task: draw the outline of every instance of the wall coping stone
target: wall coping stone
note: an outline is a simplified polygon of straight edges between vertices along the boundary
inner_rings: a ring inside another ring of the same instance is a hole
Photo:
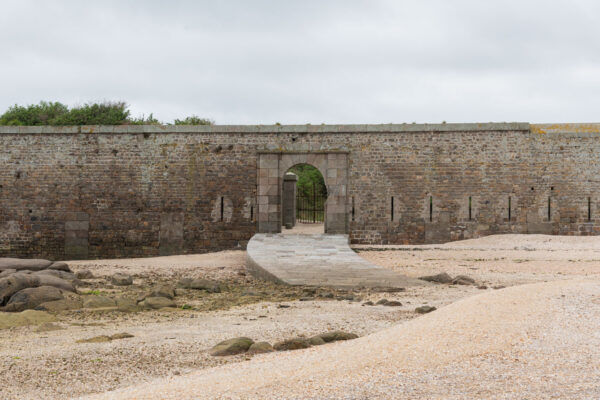
[[[153,125],[81,126],[0,126],[0,134],[136,134],[152,134],[191,133],[230,133],[234,134],[279,133],[376,133],[441,132],[474,132],[497,131],[530,131],[531,127],[529,123],[517,122],[510,123],[459,123],[437,124],[362,124],[340,125],[210,125]]]

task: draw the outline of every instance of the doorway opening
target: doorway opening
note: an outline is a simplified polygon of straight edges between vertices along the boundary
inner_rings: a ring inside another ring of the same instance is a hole
[[[304,163],[294,165],[286,171],[283,181],[282,206],[282,233],[295,234],[321,234],[325,232],[327,188],[323,175],[317,168],[309,164]]]

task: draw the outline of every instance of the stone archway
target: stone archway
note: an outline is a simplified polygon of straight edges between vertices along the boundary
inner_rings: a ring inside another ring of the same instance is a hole
[[[281,207],[283,179],[284,173],[296,164],[308,164],[317,168],[324,177],[328,195],[325,207],[325,233],[336,234],[347,234],[347,199],[348,161],[347,152],[297,153],[265,153],[258,154],[258,189],[257,196],[258,214],[258,233],[280,233],[282,224],[281,215]]]

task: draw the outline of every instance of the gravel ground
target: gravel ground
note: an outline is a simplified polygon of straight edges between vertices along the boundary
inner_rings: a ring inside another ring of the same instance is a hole
[[[249,362],[210,369],[175,378],[158,380],[150,385],[142,385],[95,397],[95,399],[197,399],[201,398],[262,399],[315,399],[432,398],[455,399],[490,398],[578,398],[592,399],[600,397],[600,280],[570,280],[519,286],[473,296],[426,315],[371,335],[352,341],[292,352],[257,357]]]
[[[326,300],[309,301],[281,300],[290,290],[263,286],[245,275],[245,251],[233,251],[196,255],[118,260],[101,260],[69,262],[74,271],[89,267],[98,277],[120,272],[134,274],[136,285],[188,275],[226,281],[241,280],[239,290],[267,290],[275,300],[262,301],[260,297],[237,306],[211,311],[202,310],[155,311],[129,314],[115,313],[69,313],[59,316],[60,331],[38,333],[33,326],[0,331],[0,399],[59,399],[132,387],[123,398],[152,398],[152,393],[142,390],[181,381],[181,390],[195,385],[195,379],[212,388],[205,397],[218,397],[220,391],[213,378],[223,365],[222,379],[234,379],[255,392],[239,392],[239,398],[304,398],[293,384],[286,393],[282,387],[301,379],[283,367],[266,365],[299,356],[303,382],[332,382],[327,392],[307,391],[312,398],[384,398],[387,389],[408,398],[547,398],[542,379],[569,385],[558,390],[556,398],[599,398],[588,385],[587,376],[557,378],[561,373],[556,357],[586,374],[598,375],[597,360],[599,292],[596,287],[600,276],[600,237],[560,237],[537,235],[503,235],[440,245],[416,246],[366,246],[357,246],[363,258],[414,277],[445,271],[451,275],[466,274],[489,287],[485,291],[473,286],[439,285],[411,288],[396,294],[361,291],[353,294],[365,301],[383,298],[402,301],[402,307],[361,306],[361,302]],[[327,345],[305,351],[256,356],[248,363],[245,356],[213,358],[205,351],[218,341],[241,335],[272,342],[296,336],[320,333],[334,329],[342,329],[359,334],[362,338],[348,343]],[[239,377],[261,363],[279,374],[285,384],[278,388],[262,382],[276,382],[271,375]],[[373,375],[373,384],[357,387],[328,376],[347,373],[365,375]],[[81,339],[120,332],[132,333],[134,338],[102,343],[75,343]],[[427,303],[440,310],[419,319],[413,308]],[[425,372],[415,366],[422,359],[444,358]],[[563,283],[568,306],[559,295],[536,298],[537,294],[562,288]],[[393,350],[388,354],[378,342],[388,327],[397,333],[384,337]],[[493,290],[492,286],[511,286],[561,280],[554,284]],[[531,374],[534,395],[518,395]],[[322,353],[325,360],[321,366],[303,362]],[[566,336],[564,325],[590,331]],[[202,397],[203,389],[194,394],[181,392],[182,398]],[[496,300],[515,309],[508,311],[495,306]],[[415,353],[397,353],[416,346]],[[377,367],[395,363],[394,370]],[[356,360],[370,363],[363,368]],[[494,343],[505,343],[500,351]],[[477,352],[468,347],[478,343]],[[278,308],[283,301],[290,308]],[[524,332],[530,336],[513,336]],[[586,337],[590,343],[579,343]],[[546,376],[541,372],[547,366]]]

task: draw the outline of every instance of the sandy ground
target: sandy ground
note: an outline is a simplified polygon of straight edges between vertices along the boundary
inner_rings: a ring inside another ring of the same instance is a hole
[[[570,352],[568,360],[589,375],[589,363],[599,378],[597,364],[586,362],[587,353],[598,359],[598,352],[578,342],[583,336],[564,337],[564,327],[548,331],[552,319],[567,325],[575,323],[573,315],[592,320],[589,341],[598,346],[597,314],[599,306],[597,283],[600,278],[600,238],[503,235],[442,245],[375,247],[357,246],[361,256],[373,262],[415,277],[444,271],[452,275],[467,274],[488,287],[444,285],[410,288],[403,292],[390,294],[363,290],[346,293],[361,301],[336,300],[319,298],[309,301],[297,301],[299,295],[287,289],[265,285],[245,275],[245,252],[237,251],[145,259],[80,261],[70,263],[73,270],[88,268],[101,277],[124,271],[134,275],[134,283],[141,287],[156,281],[173,281],[182,276],[206,277],[236,284],[235,290],[246,290],[232,307],[204,307],[216,294],[195,300],[193,310],[157,311],[130,314],[114,313],[68,313],[59,317],[63,330],[37,333],[34,326],[0,331],[0,399],[65,398],[126,388],[125,398],[152,398],[153,394],[139,388],[172,388],[171,380],[184,390],[179,398],[201,397],[201,393],[221,393],[214,377],[233,377],[265,398],[304,398],[296,385],[283,392],[278,389],[301,378],[308,385],[312,380],[332,391],[308,392],[314,398],[373,398],[389,389],[410,398],[527,398],[516,394],[501,396],[502,391],[522,387],[505,385],[531,366],[540,366],[541,361],[530,355],[532,346],[550,360],[546,379],[550,381],[560,374],[549,348],[564,340],[566,346],[582,346],[582,353],[573,347],[565,347],[561,357]],[[249,362],[245,356],[211,358],[205,350],[221,340],[242,335],[271,342],[300,335],[310,335],[341,328],[359,334],[361,339],[342,344],[332,344],[313,349],[255,357]],[[322,360],[301,369],[303,375],[282,375],[286,385],[279,386],[272,376],[240,378],[239,374],[252,370],[255,363],[284,371],[287,359],[298,361]],[[364,393],[350,383],[337,380],[318,381],[332,373],[325,367],[335,365],[335,370],[376,376],[377,385],[363,385]],[[590,390],[586,375],[580,381],[559,379],[555,381],[583,387],[580,392],[558,392],[562,398],[597,398],[598,393]],[[74,343],[80,339],[118,332],[129,332],[135,337],[106,343]],[[413,343],[420,354],[409,357],[380,346],[366,347],[379,340],[401,350]],[[362,306],[362,302],[382,298],[402,301],[402,307]],[[436,359],[444,354],[431,373],[415,367],[418,358]],[[414,308],[424,304],[435,305],[439,310],[424,317],[414,313]],[[556,284],[493,290],[492,286],[510,286],[567,280]],[[391,363],[396,357],[407,362],[410,368],[395,364],[382,375],[378,366]],[[514,310],[503,309],[491,315],[497,301],[512,302]],[[513,328],[512,315],[522,317],[531,327]],[[519,334],[535,330],[536,344],[522,335],[518,341],[510,329]],[[485,368],[481,384],[465,377],[479,374],[478,368]],[[481,343],[475,352],[465,347],[473,340]],[[552,303],[561,297],[564,293],[573,303]],[[195,380],[216,391],[199,390]],[[501,349],[485,348],[496,342],[505,343]],[[528,357],[529,363],[515,364],[514,359]],[[252,398],[254,392],[242,392],[238,398]],[[467,383],[481,391],[465,392]],[[533,398],[548,397],[538,390]],[[371,364],[355,364],[356,357]],[[524,318],[520,310],[530,310]],[[514,356],[516,350],[526,356]],[[530,296],[543,292],[540,298]]]

